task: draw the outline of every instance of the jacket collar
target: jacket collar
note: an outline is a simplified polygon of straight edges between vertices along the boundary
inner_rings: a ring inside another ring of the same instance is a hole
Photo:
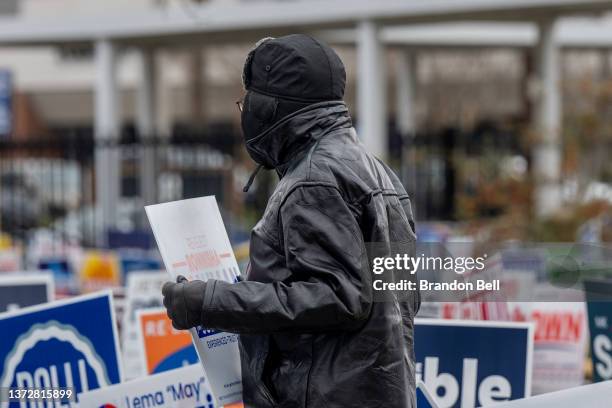
[[[306,149],[323,136],[338,129],[351,127],[352,123],[346,105],[341,101],[327,101],[310,105],[284,118],[265,132],[248,141],[245,146],[258,160],[259,164],[269,169],[275,168],[282,177],[293,160],[307,150]]]

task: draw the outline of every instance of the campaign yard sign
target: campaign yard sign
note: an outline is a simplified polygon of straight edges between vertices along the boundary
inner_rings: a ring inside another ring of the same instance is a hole
[[[0,383],[0,388],[71,388],[74,394],[118,383],[122,380],[120,356],[111,295],[110,291],[106,291],[74,298],[26,308],[0,315]],[[4,408],[31,408],[41,406],[34,402],[19,403],[13,402],[9,403],[4,402],[0,406]]]
[[[533,326],[529,323],[470,321],[427,319],[415,319],[416,380],[424,383],[439,408],[473,408],[492,405],[501,402],[527,397],[531,391],[531,373],[533,342]]]
[[[121,283],[121,270],[118,257],[113,251],[105,251],[94,250],[86,252],[79,277],[82,292],[91,292],[110,287],[118,287]]]
[[[137,311],[137,319],[141,342],[140,347],[142,358],[142,364],[146,369],[146,374],[155,374],[198,362],[198,357],[190,335],[188,331],[178,330],[174,329],[165,309],[145,309]]]
[[[141,357],[142,352],[142,348],[136,313],[139,309],[162,307],[162,296],[161,289],[164,283],[169,280],[168,274],[164,271],[139,271],[131,272],[127,277],[126,305],[123,317],[121,335],[125,378],[129,380],[143,375],[147,373],[145,368],[144,361]]]
[[[201,364],[193,365],[142,378],[116,385],[84,393],[79,395],[80,406],[84,408],[154,408],[158,407],[171,408],[214,408],[220,406],[216,404]]]
[[[13,86],[12,71],[5,69],[0,69],[0,140],[3,139],[12,132],[13,119],[12,100]],[[7,2],[3,1],[0,9],[6,6]],[[9,11],[11,9],[10,2],[8,2]],[[13,2],[11,3],[15,4],[17,3]]]
[[[22,269],[22,254],[20,249],[16,248],[2,248],[0,251],[0,272],[13,272],[18,271]]]
[[[147,206],[145,209],[166,269],[175,280],[179,274],[190,280],[198,279],[205,281],[209,279],[223,280],[230,283],[236,282],[240,273],[215,197],[208,196]],[[220,403],[227,404],[238,402],[242,400],[242,379],[237,335],[198,326],[190,330],[197,353],[211,384],[215,396]]]
[[[119,251],[119,259],[121,271],[121,274],[124,279],[134,272],[145,271],[152,271],[161,270],[163,266],[161,261],[152,257],[148,251],[136,250]]]
[[[79,285],[70,261],[66,256],[54,256],[52,257],[44,257],[38,260],[37,264],[37,268],[42,271],[50,272],[52,273],[55,285],[55,292],[60,295],[73,295],[79,293],[78,287]]]
[[[53,300],[54,294],[54,288],[52,276],[49,274],[38,274],[16,275],[11,274],[6,276],[0,276],[0,312],[10,311],[29,306],[45,303]]]
[[[416,399],[418,408],[438,408],[434,398],[433,397],[422,381],[419,381],[416,386]]]
[[[520,321],[529,321],[534,323],[534,351],[532,392],[536,395],[565,389],[582,385],[584,381],[584,358],[586,354],[588,342],[588,330],[587,313],[583,294],[581,299],[572,298],[570,294],[565,294],[565,300],[555,301],[563,298],[565,290],[543,285],[536,285],[534,293],[539,302],[516,302],[513,317]]]
[[[586,293],[590,336],[591,353],[593,368],[593,381],[596,382],[612,380],[612,279],[599,279],[585,280],[584,284]]]

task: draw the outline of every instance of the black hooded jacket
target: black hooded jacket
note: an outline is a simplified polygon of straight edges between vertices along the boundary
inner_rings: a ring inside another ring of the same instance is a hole
[[[281,177],[262,217],[253,230],[250,245],[250,264],[245,281],[234,284],[211,280],[206,283],[201,323],[208,327],[240,334],[244,402],[246,407],[320,408],[331,407],[360,407],[415,408],[415,379],[413,341],[413,319],[419,307],[418,293],[400,301],[391,294],[383,294],[385,301],[374,301],[371,272],[367,264],[367,243],[375,242],[387,245],[396,241],[415,243],[413,218],[409,199],[398,179],[389,168],[366,151],[358,140],[346,107],[342,101],[326,101],[312,104],[287,116],[262,134],[248,141],[249,146],[268,167],[274,167]]]

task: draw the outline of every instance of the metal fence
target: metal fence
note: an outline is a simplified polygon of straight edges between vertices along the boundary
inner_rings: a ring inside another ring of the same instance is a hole
[[[145,238],[149,233],[143,209],[144,203],[141,172],[145,169],[154,172],[153,195],[149,198],[154,202],[175,200],[211,194],[215,194],[222,205],[229,204],[229,197],[232,187],[232,156],[213,148],[196,137],[148,138],[145,143],[133,138],[123,138],[119,141],[94,144],[93,138],[80,135],[66,135],[61,137],[33,138],[0,141],[0,229],[19,241],[28,241],[41,232],[54,234],[54,241],[61,245],[67,242],[84,246],[97,246],[99,233],[117,237],[123,234],[141,234]],[[117,219],[111,223],[117,227],[115,231],[99,231],[108,224],[96,205],[95,166],[95,151],[112,149],[119,154],[120,198],[117,203]]]
[[[61,244],[68,242],[83,246],[100,246],[100,234],[112,237],[101,241],[120,244],[122,234],[140,235],[144,245],[152,242],[143,207],[147,204],[214,194],[220,203],[226,222],[232,223],[232,214],[246,210],[250,224],[264,208],[270,190],[275,182],[273,174],[257,176],[258,184],[241,201],[232,194],[241,178],[237,171],[239,138],[235,131],[222,126],[203,135],[179,127],[173,130],[173,137],[153,137],[141,139],[128,131],[119,141],[94,142],[91,132],[64,132],[59,136],[43,138],[0,139],[0,229],[18,240],[27,241],[42,231],[53,234],[53,241]],[[456,197],[462,187],[459,174],[464,161],[476,157],[480,167],[484,151],[495,152],[494,157],[502,155],[527,155],[520,147],[517,133],[486,124],[468,132],[451,129],[419,134],[413,137],[401,137],[390,123],[390,165],[396,169],[412,198],[415,213],[419,221],[454,219]],[[95,152],[113,150],[119,158],[120,197],[116,204],[116,219],[112,220],[115,230],[105,230],[108,223],[100,209],[96,195]],[[151,186],[143,182],[143,173],[153,174]]]

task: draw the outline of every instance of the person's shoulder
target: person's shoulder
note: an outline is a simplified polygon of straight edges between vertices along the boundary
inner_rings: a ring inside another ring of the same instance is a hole
[[[357,140],[353,129],[346,129],[326,136],[319,140],[294,168],[287,175],[287,181],[291,183],[293,187],[302,186],[333,188],[338,189],[342,195],[349,202],[371,192],[375,187],[375,181],[367,167],[367,153],[363,147]]]

